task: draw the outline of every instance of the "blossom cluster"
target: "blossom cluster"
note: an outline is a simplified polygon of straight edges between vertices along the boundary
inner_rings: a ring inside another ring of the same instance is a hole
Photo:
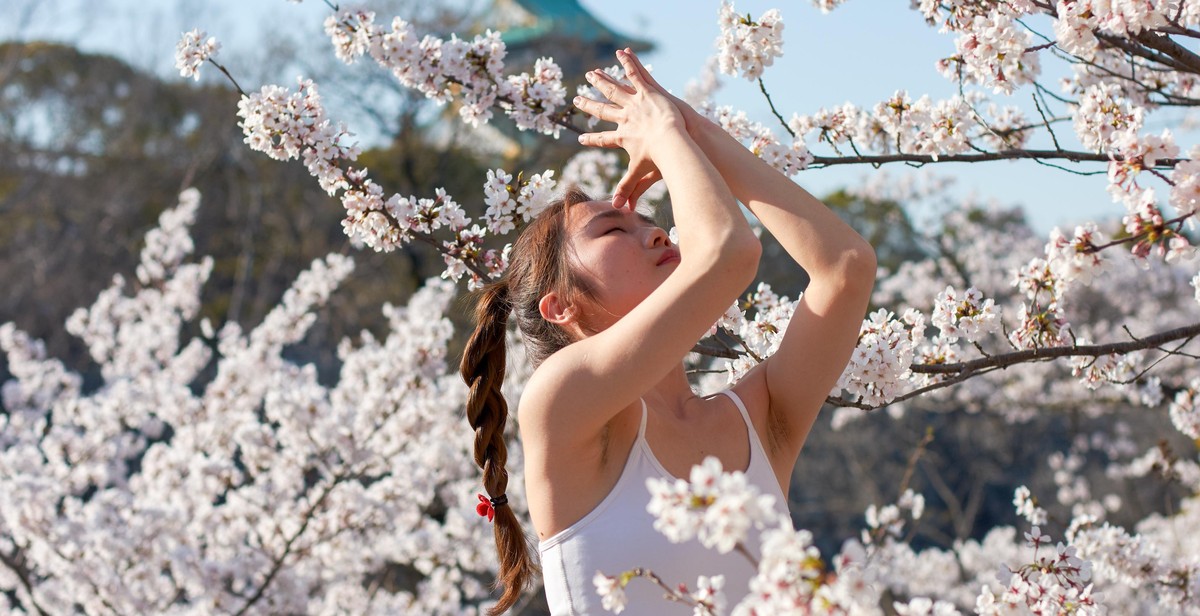
[[[675,587],[666,589],[665,598],[692,606],[694,616],[719,616],[724,614],[726,599],[723,589],[725,579],[723,575],[706,576],[701,574],[697,579],[695,590],[690,590],[686,584],[680,583]],[[628,603],[625,587],[640,573],[648,577],[654,573],[637,570],[630,570],[615,576],[609,576],[597,570],[592,580],[596,593],[601,597],[601,608],[619,614],[627,607]]]
[[[315,84],[310,80],[300,79],[296,92],[271,84],[256,92],[243,97],[238,104],[245,141],[252,148],[278,160],[302,159],[322,188],[331,195],[343,190],[341,200],[347,214],[341,225],[354,243],[382,251],[392,251],[415,232],[427,232],[444,224],[457,230],[463,228],[469,221],[453,201],[440,191],[436,200],[417,200],[396,195],[386,199],[381,187],[366,176],[366,169],[348,168],[348,163],[357,159],[359,147],[343,143],[349,134],[344,126],[336,125],[327,117]]]
[[[1097,248],[1106,242],[1106,238],[1095,223],[1089,222],[1075,227],[1074,236],[1068,239],[1057,226],[1051,231],[1050,238],[1045,248],[1046,259],[1053,280],[1063,281],[1054,288],[1060,295],[1076,282],[1089,286],[1096,275],[1100,272],[1104,263],[1104,254]]]
[[[566,90],[562,83],[562,72],[551,58],[538,58],[532,71],[507,76],[503,74],[506,49],[499,32],[489,30],[467,42],[452,34],[448,40],[428,34],[420,37],[411,23],[399,18],[392,19],[390,29],[375,22],[374,12],[346,9],[328,17],[324,25],[340,60],[350,64],[367,53],[404,86],[416,90],[439,103],[450,101],[455,87],[461,89],[460,117],[469,124],[478,126],[491,120],[493,106],[500,104],[521,130],[533,130],[557,137],[562,127],[557,120],[565,105]]]
[[[751,151],[785,175],[790,177],[807,168],[813,159],[801,135],[786,143],[775,137],[771,129],[762,123],[751,121],[745,113],[728,106],[717,106],[705,104],[699,109],[702,113],[737,140],[747,144]]]
[[[989,13],[974,16],[969,26],[963,29],[955,42],[957,53],[938,62],[938,71],[949,78],[989,86],[997,93],[1011,93],[1015,88],[1032,82],[1038,77],[1040,70],[1039,55],[1025,51],[1032,44],[1033,35],[1020,25],[1011,11],[1004,9],[1013,5],[1001,2],[996,4],[997,8]]]
[[[751,81],[758,79],[762,74],[765,67],[771,66],[776,58],[782,56],[782,33],[784,26],[780,12],[776,9],[769,10],[756,20],[752,20],[749,15],[744,17],[737,14],[732,3],[727,0],[723,0],[719,12],[718,22],[721,32],[716,42],[718,52],[717,56],[721,72],[733,76],[741,76]]]
[[[190,77],[199,80],[198,68],[206,61],[213,57],[220,50],[220,45],[215,37],[208,37],[204,31],[198,29],[194,29],[183,34],[177,45],[175,61],[175,67],[179,69],[181,77]]]
[[[488,231],[496,235],[506,234],[523,225],[539,214],[550,201],[556,184],[553,178],[553,170],[542,174],[535,174],[526,180],[519,173],[516,178],[502,169],[488,170],[484,192],[487,208],[484,218]]]
[[[969,342],[978,342],[988,334],[998,331],[1000,324],[998,312],[992,299],[983,299],[983,294],[972,286],[960,295],[952,286],[948,286],[938,297],[931,315],[931,324],[941,330],[941,336],[948,342],[955,342],[961,337]]]
[[[1024,518],[1028,522],[1035,527],[1047,524],[1047,514],[1046,510],[1038,505],[1030,490],[1025,486],[1019,486],[1014,493],[1013,505],[1015,506],[1017,514]]]
[[[925,510],[925,500],[923,495],[915,492],[910,488],[905,490],[897,502],[880,507],[873,504],[868,507],[865,513],[866,528],[863,529],[862,537],[864,545],[870,545],[877,542],[876,536],[888,536],[894,539],[901,538],[905,523],[902,513],[908,510],[910,519],[914,522],[919,521]]]
[[[738,381],[762,359],[773,355],[779,346],[799,299],[793,301],[774,292],[768,284],[760,282],[753,292],[747,294],[745,300],[734,303],[710,330],[710,335],[716,334],[718,327],[734,335],[745,354],[724,362],[725,384],[729,385]],[[753,311],[753,317],[747,317]]]
[[[736,616],[749,616],[755,614],[782,614],[796,611],[799,606],[808,606],[816,599],[814,589],[825,588],[819,584],[825,573],[819,552],[812,544],[812,535],[808,531],[792,529],[790,520],[786,520],[779,526],[762,532],[762,552],[756,575],[750,580],[750,593],[738,603],[732,613]]]
[[[488,277],[498,277],[507,265],[507,249],[483,249],[483,242],[488,233],[499,235],[515,230],[518,216],[521,222],[527,221],[548,202],[554,186],[552,171],[517,180],[508,194],[511,177],[502,171],[490,172],[485,189],[489,208],[485,217],[486,228],[472,223],[460,204],[442,189],[436,189],[434,198],[384,194],[383,188],[368,177],[366,169],[349,167],[348,163],[357,159],[358,147],[343,144],[349,132],[327,118],[315,85],[311,81],[301,79],[296,93],[278,86],[266,86],[259,91],[242,98],[238,105],[246,143],[276,159],[284,160],[302,158],[310,172],[331,196],[342,190],[341,199],[346,215],[342,222],[343,229],[354,243],[381,251],[390,251],[419,235],[429,236],[442,229],[453,237],[441,241],[442,255],[447,267],[442,276],[457,281],[469,273],[468,287],[475,288],[483,284],[482,270]],[[356,44],[351,40],[344,45],[352,49]]]
[[[986,586],[976,602],[976,613],[989,616],[1011,613],[1017,605],[1033,613],[1067,613],[1085,615],[1105,613],[1091,582],[1092,563],[1078,558],[1076,548],[1059,542],[1053,552],[1045,547],[1051,539],[1042,534],[1038,526],[1033,526],[1031,532],[1025,534],[1026,539],[1034,550],[1034,561],[1011,571],[1002,568],[999,574],[1001,583],[1007,584],[999,597],[993,595],[990,588]]]
[[[742,472],[724,473],[720,460],[710,455],[700,464],[694,466],[688,480],[649,478],[646,483],[651,495],[647,509],[655,518],[654,527],[671,541],[678,543],[697,537],[702,544],[725,554],[746,541],[750,530],[775,522],[781,516],[773,495],[759,493]]]
[[[1197,398],[1200,393],[1200,379],[1193,379],[1187,386],[1179,391],[1171,402],[1169,409],[1169,416],[1173,424],[1179,431],[1193,440],[1200,439],[1200,407],[1197,403]]]
[[[916,310],[909,310],[898,320],[892,312],[882,308],[871,313],[863,323],[857,344],[845,369],[831,393],[834,397],[844,390],[856,401],[873,406],[883,405],[899,395],[907,385],[915,349],[924,339],[925,317]]]
[[[852,148],[853,153],[877,152],[928,155],[936,162],[939,157],[969,152],[981,142],[1000,150],[1021,148],[1031,134],[1023,114],[1017,107],[989,105],[985,114],[974,108],[984,100],[979,93],[971,92],[936,101],[926,95],[913,100],[906,91],[898,90],[890,97],[866,109],[848,102],[833,108],[822,108],[810,115],[794,114],[787,124],[799,138],[815,132],[818,142],[828,143],[837,154],[848,155],[839,146]]]

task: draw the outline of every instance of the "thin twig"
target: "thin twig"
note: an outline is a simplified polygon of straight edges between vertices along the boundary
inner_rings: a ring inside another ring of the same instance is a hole
[[[211,57],[206,60],[217,67],[226,77],[241,96],[245,97],[247,94],[241,87],[236,80],[226,68],[226,67],[216,61]]]
[[[761,91],[765,98],[772,112],[792,138],[795,139],[797,134],[790,128],[782,116],[777,110],[765,86],[764,79],[760,76],[757,80]]]

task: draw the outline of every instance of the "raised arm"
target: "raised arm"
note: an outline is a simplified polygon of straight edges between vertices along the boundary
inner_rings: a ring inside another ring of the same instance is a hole
[[[876,259],[872,246],[815,197],[753,154],[718,126],[678,99],[672,97],[684,118],[690,135],[722,176],[736,198],[745,204],[811,278],[776,353],[745,378],[762,380],[749,386],[761,386],[768,390],[765,425],[772,426],[771,438],[789,472],[827,395],[840,376],[854,348],[875,279]],[[653,169],[631,169],[617,188],[618,200],[637,196],[657,178]],[[636,68],[643,79],[651,78],[639,62]]]
[[[634,87],[613,88],[614,84],[589,73],[589,79],[613,102],[605,104],[580,97],[575,103],[587,113],[618,125],[615,130],[585,135],[580,140],[587,145],[625,148],[635,163],[658,167],[672,196],[680,239],[680,260],[673,271],[654,269],[651,275],[666,277],[642,301],[601,332],[574,343],[553,354],[535,372],[526,387],[520,404],[522,434],[552,438],[556,447],[570,447],[599,435],[604,425],[678,366],[685,355],[755,276],[761,248],[724,179],[687,132],[683,118],[666,93],[639,77],[631,55],[618,53]],[[642,243],[621,245],[653,264],[667,247],[663,230],[631,225],[622,231],[638,233]],[[596,235],[589,224],[571,238],[578,245],[588,242],[627,242],[620,236]],[[626,210],[618,218],[633,218]]]

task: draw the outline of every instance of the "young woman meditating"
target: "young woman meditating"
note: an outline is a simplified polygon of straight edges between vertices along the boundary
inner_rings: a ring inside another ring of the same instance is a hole
[[[586,77],[610,102],[576,98],[580,110],[617,126],[614,130],[581,135],[583,145],[624,148],[632,160],[611,201],[596,201],[572,190],[533,219],[515,242],[504,277],[484,288],[476,309],[477,327],[464,352],[460,371],[470,387],[467,416],[476,433],[475,453],[494,512],[503,594],[495,611],[508,610],[538,569],[520,522],[506,504],[506,451],[502,436],[508,410],[501,391],[505,367],[505,325],[512,314],[523,334],[534,369],[518,405],[526,490],[548,602],[553,614],[594,614],[603,612],[592,580],[598,570],[613,574],[636,567],[648,567],[670,583],[694,583],[698,575],[726,575],[725,592],[732,607],[746,592],[753,568],[739,553],[720,554],[692,542],[673,544],[652,528],[647,477],[684,477],[707,456],[717,456],[726,470],[741,470],[784,511],[792,468],[821,406],[852,353],[874,281],[876,262],[872,247],[824,205],[655,82],[629,49],[616,52],[631,85],[621,84],[596,70]],[[682,359],[755,278],[762,248],[738,205],[741,200],[811,278],[776,353],[718,396],[698,397],[687,381]],[[678,233],[678,247],[648,218],[633,210],[639,195],[660,178],[667,183]],[[626,614],[690,614],[686,607],[664,601],[661,590],[648,583],[628,585]]]

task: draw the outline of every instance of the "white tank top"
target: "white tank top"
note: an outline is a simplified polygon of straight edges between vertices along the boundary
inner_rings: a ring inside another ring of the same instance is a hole
[[[646,509],[651,497],[645,483],[648,478],[675,479],[656,458],[645,438],[647,407],[642,399],[642,417],[638,433],[620,477],[608,495],[589,513],[573,525],[539,543],[543,579],[549,607],[554,616],[606,615],[592,580],[598,570],[612,576],[636,567],[650,568],[670,587],[684,582],[694,592],[698,575],[724,575],[726,604],[730,609],[749,592],[748,582],[755,572],[748,560],[734,550],[724,555],[703,546],[696,539],[674,544],[652,527],[654,518]],[[747,429],[750,453],[746,478],[764,494],[774,494],[776,510],[788,516],[786,501],[765,452],[741,400],[733,391],[721,391],[739,408]],[[645,578],[635,578],[626,586],[627,606],[622,615],[691,615],[691,608],[665,599],[661,588]],[[758,535],[752,530],[748,546],[752,553],[758,554]]]

